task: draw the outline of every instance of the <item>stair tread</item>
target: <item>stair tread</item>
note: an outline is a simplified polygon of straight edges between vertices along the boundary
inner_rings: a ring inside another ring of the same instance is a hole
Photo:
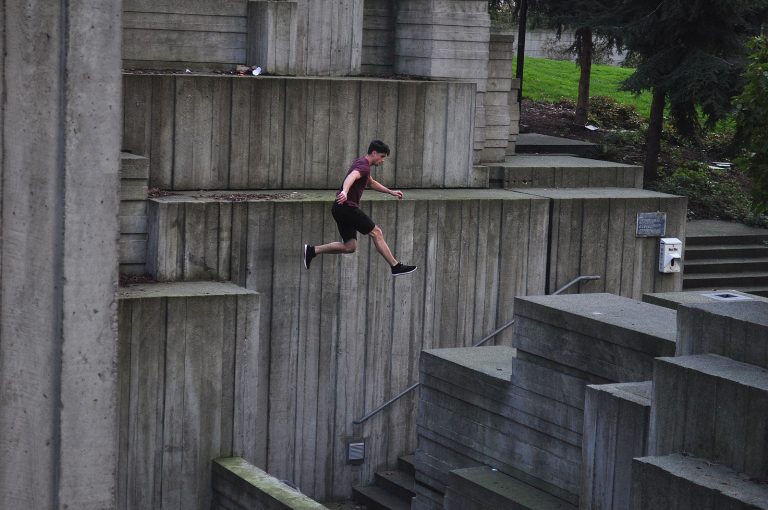
[[[415,477],[412,475],[400,470],[389,470],[387,471],[377,472],[376,476],[386,479],[389,482],[409,491],[415,495],[415,491],[414,487],[415,483]]]
[[[704,251],[719,250],[742,249],[752,249],[759,248],[768,251],[768,247],[764,244],[756,242],[756,243],[721,244],[692,245],[686,245],[685,251]]]
[[[377,486],[370,485],[368,486],[361,486],[353,487],[353,492],[361,495],[370,500],[375,502],[382,507],[387,508],[390,510],[409,510],[412,502],[404,500]]]
[[[764,257],[731,257],[709,258],[703,258],[686,261],[686,265],[703,265],[721,263],[764,263],[768,264],[768,256]]]
[[[685,274],[683,279],[697,280],[721,278],[759,278],[768,277],[768,271],[751,271],[747,272],[719,272],[695,274]]]

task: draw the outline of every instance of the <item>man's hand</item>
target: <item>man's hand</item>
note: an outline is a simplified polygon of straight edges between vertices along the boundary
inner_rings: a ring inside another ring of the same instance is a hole
[[[347,195],[345,191],[341,190],[336,196],[336,203],[340,204],[344,204],[347,200]]]
[[[402,199],[403,197],[403,192],[399,190],[393,190],[389,192],[391,193],[390,194],[398,198],[398,199]]]

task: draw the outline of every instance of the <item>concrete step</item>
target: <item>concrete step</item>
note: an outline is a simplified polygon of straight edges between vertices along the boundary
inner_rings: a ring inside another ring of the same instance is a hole
[[[706,510],[743,510],[768,509],[768,485],[751,480],[745,475],[706,460],[690,456],[676,454],[663,457],[644,457],[633,460],[633,510],[655,510],[672,508]]]
[[[565,155],[520,154],[508,157],[504,163],[488,163],[489,178],[492,187],[502,187],[506,189],[531,188],[588,188],[599,187],[642,188],[642,167]]]
[[[686,244],[684,255],[686,262],[702,259],[726,259],[737,258],[768,257],[768,246],[756,243],[746,243],[744,244],[714,244],[694,245]],[[688,238],[685,242],[688,243]]]
[[[397,466],[399,470],[412,475],[415,474],[414,454],[408,454],[410,455],[405,455],[398,458],[398,464]]]
[[[412,501],[403,499],[378,486],[365,486],[353,487],[353,499],[357,502],[366,506],[367,510],[410,510]]]
[[[738,273],[747,272],[751,273],[768,271],[768,257],[753,257],[751,258],[732,258],[724,259],[718,258],[685,260],[684,265],[684,275],[699,274],[726,273]]]
[[[444,501],[444,510],[575,510],[575,506],[554,497],[531,486],[494,469],[487,467],[475,467],[451,471],[449,482]]]
[[[414,489],[415,479],[414,474],[410,474],[399,470],[390,470],[375,473],[375,484],[379,487],[399,497],[404,500],[409,500],[415,496],[415,487]]]
[[[768,241],[768,229],[751,227],[743,224],[738,223],[714,220],[696,220],[687,223],[686,232],[686,245],[690,246],[713,245],[736,244],[761,244],[765,241]]]
[[[768,271],[749,271],[747,272],[726,272],[695,274],[684,274],[683,281],[683,289],[713,289],[734,288],[741,291],[743,287],[757,287],[768,286]]]
[[[768,369],[759,367],[714,354],[657,358],[654,369],[651,423],[649,434],[649,454],[658,456],[685,452],[717,463],[760,480],[768,480],[768,438],[765,433],[768,422]]]
[[[551,154],[572,155],[591,158],[599,155],[601,150],[599,146],[593,143],[534,133],[520,133],[517,138],[516,153],[521,154],[529,154],[533,153],[542,154]]]

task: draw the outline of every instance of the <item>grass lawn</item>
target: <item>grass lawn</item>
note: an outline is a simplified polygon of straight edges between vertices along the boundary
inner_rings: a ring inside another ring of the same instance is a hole
[[[536,101],[557,102],[564,98],[576,101],[578,93],[578,84],[580,71],[574,62],[553,60],[537,58],[525,58],[523,96]],[[623,104],[630,104],[635,106],[641,115],[647,118],[650,111],[651,95],[648,91],[638,96],[631,93],[618,90],[621,82],[634,73],[632,69],[603,65],[592,65],[590,96],[608,96]]]

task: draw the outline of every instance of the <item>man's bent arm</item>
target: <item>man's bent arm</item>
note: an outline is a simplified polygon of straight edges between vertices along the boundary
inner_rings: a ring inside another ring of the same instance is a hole
[[[337,194],[337,198],[336,202],[343,205],[347,200],[347,195],[349,190],[356,180],[362,177],[361,173],[356,170],[347,175],[344,181],[342,186],[342,190]]]

